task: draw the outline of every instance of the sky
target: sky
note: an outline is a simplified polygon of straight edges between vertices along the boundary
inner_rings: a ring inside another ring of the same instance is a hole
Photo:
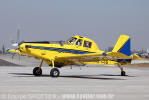
[[[95,41],[98,45],[101,51],[110,46],[114,46],[116,42],[119,35],[124,34],[130,35],[132,39],[132,49],[137,49],[137,50],[149,48],[149,17],[149,0],[0,0],[0,49],[3,43],[7,48],[10,48],[11,42],[12,40],[16,40],[17,29],[21,30],[20,31],[20,40],[28,41],[57,40],[66,40],[74,35],[79,35],[88,37]]]

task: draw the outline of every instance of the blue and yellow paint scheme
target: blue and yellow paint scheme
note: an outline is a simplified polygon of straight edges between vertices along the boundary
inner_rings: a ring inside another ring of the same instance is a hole
[[[140,57],[136,55],[131,55],[130,38],[128,35],[121,35],[118,40],[114,48],[111,52],[107,52],[100,50],[96,43],[92,40],[88,38],[81,36],[76,35],[76,36],[71,37],[69,40],[65,41],[46,41],[28,42],[23,42],[19,44],[19,48],[16,50],[9,50],[10,52],[23,54],[34,57],[40,59],[41,59],[46,62],[49,66],[58,67],[58,68],[63,67],[69,65],[83,65],[88,64],[107,65],[118,65],[116,64],[123,65],[130,64],[132,59],[140,59]]]

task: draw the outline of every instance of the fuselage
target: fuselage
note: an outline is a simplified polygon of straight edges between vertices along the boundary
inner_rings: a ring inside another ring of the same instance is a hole
[[[51,65],[51,61],[48,59],[52,57],[55,58],[55,57],[68,56],[73,56],[87,54],[94,53],[98,53],[102,54],[105,52],[101,50],[100,50],[97,45],[94,41],[88,38],[76,35],[76,36],[71,37],[69,40],[65,41],[47,41],[29,42],[24,42],[20,44],[19,49],[20,52],[29,56],[32,56],[38,59],[44,59],[45,62],[49,65]],[[85,58],[74,60],[74,61],[70,59],[60,59],[56,61],[55,62],[59,65],[64,66],[68,65],[83,64],[99,64],[106,65],[104,64],[113,65],[117,62],[113,61],[104,61],[98,57],[93,58],[87,57],[84,59]]]

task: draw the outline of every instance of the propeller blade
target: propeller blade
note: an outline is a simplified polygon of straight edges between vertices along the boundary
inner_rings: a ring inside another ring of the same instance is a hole
[[[19,46],[19,44],[17,43],[13,43],[12,46],[15,47]]]

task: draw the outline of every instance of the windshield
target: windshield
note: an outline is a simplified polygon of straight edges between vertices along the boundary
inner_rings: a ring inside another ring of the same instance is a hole
[[[78,39],[74,37],[72,37],[72,38],[67,41],[71,44],[75,44],[73,43]]]
[[[82,44],[82,39],[79,39],[76,43],[76,45],[81,46]]]

